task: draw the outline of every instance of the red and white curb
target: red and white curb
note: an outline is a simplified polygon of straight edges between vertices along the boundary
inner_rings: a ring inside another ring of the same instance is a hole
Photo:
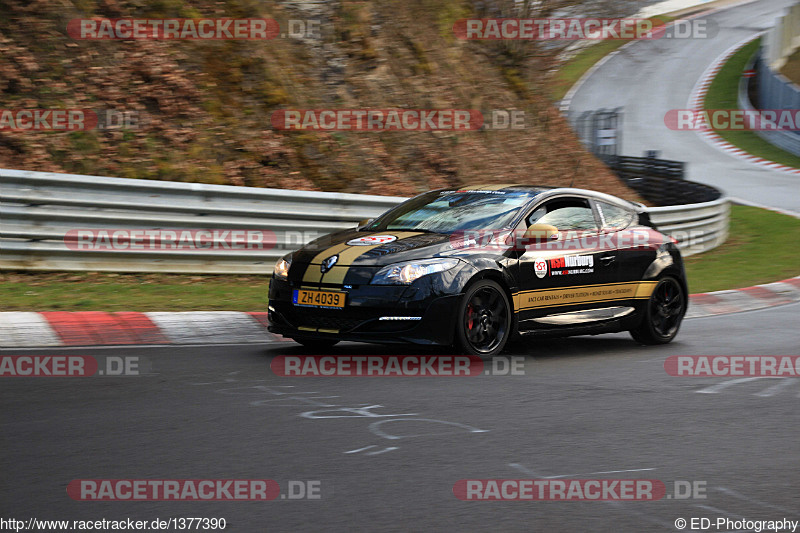
[[[0,348],[15,348],[57,346],[180,345],[235,344],[257,344],[279,342],[289,340],[266,331],[267,317],[265,312],[113,312],[0,312]],[[697,318],[759,309],[796,302],[800,302],[800,276],[777,282],[741,289],[691,295],[687,318]]]
[[[776,282],[739,289],[696,294],[690,295],[690,303],[686,318],[694,318],[726,314],[759,309],[792,303],[800,301],[800,276]]]
[[[712,63],[703,74],[691,92],[687,107],[696,113],[704,110],[704,101],[709,88],[717,74],[734,54],[747,44],[763,34],[763,32],[739,42],[730,48]],[[698,135],[711,145],[739,159],[759,166],[792,174],[800,174],[800,169],[784,165],[752,155],[725,140],[709,127],[698,132]]]
[[[82,346],[147,345],[236,344],[247,343],[267,343],[287,340],[283,337],[267,332],[267,312],[152,312],[148,313],[130,312],[0,312],[0,347]]]

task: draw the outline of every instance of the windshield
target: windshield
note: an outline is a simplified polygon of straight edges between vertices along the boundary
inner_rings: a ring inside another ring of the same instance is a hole
[[[535,191],[521,191],[517,190],[501,191],[461,190],[434,192],[423,194],[408,201],[391,210],[363,229],[371,231],[398,230],[426,231],[440,233],[451,233],[456,231],[486,229],[500,229],[508,227],[519,213],[518,209],[530,201],[539,193]]]

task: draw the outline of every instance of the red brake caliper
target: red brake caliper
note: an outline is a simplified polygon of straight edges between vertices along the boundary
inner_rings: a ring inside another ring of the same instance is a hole
[[[474,315],[474,311],[471,305],[472,304],[468,304],[467,312],[468,316],[468,320],[467,325],[469,330],[472,330],[474,325],[474,321],[473,317]]]

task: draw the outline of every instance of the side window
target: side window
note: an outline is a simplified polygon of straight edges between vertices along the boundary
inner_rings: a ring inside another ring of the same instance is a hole
[[[528,225],[535,224],[548,224],[554,226],[560,231],[578,230],[583,231],[597,231],[597,225],[593,212],[587,200],[579,198],[559,198],[546,203],[535,210],[527,219]]]
[[[604,229],[615,230],[620,230],[626,228],[633,222],[635,214],[631,211],[621,207],[607,203],[598,201],[596,205],[603,221],[603,225]]]

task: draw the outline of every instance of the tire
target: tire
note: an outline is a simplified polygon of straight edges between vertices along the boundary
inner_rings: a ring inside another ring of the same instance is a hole
[[[511,307],[506,293],[498,283],[490,280],[480,280],[469,287],[460,302],[458,311],[454,346],[463,353],[489,358],[501,352],[505,346],[510,336],[512,324],[511,315]]]
[[[678,332],[681,322],[686,311],[686,296],[680,283],[674,277],[666,276],[659,280],[649,299],[641,322],[637,328],[630,330],[631,337],[638,342],[645,345],[656,345],[669,343],[674,339]]]
[[[340,342],[339,340],[321,338],[299,337],[294,337],[294,341],[311,350],[326,350],[331,348]]]

